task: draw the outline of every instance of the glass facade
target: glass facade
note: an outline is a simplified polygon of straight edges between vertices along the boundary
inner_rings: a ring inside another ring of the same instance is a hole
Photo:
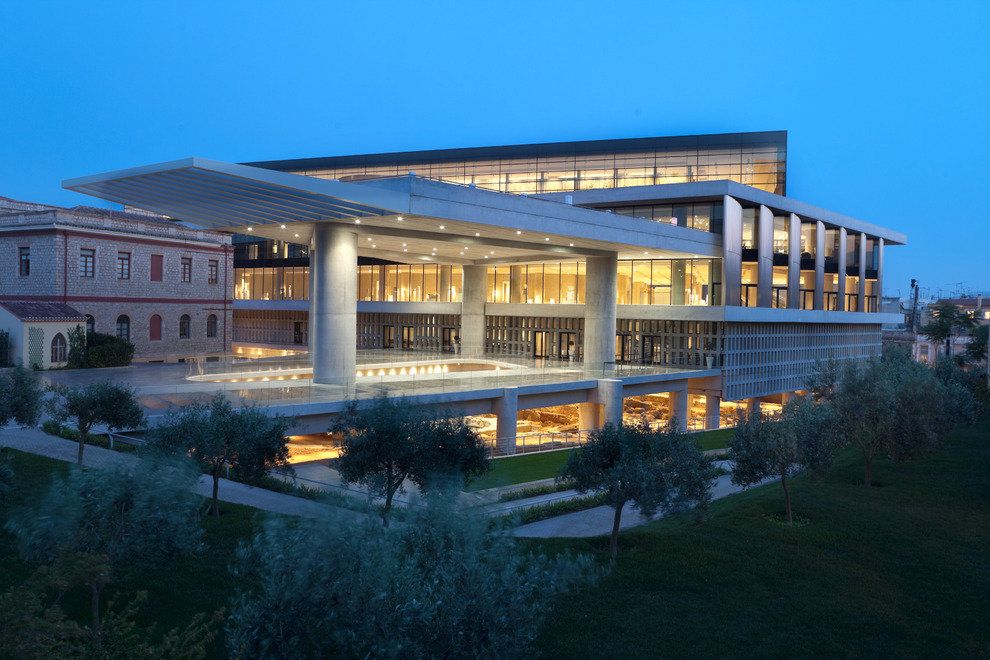
[[[283,259],[298,258],[306,258],[309,254],[309,246],[270,239],[256,239],[243,235],[238,235],[234,242],[234,261]]]
[[[721,304],[721,259],[670,259],[619,261],[617,277],[617,304],[710,306]]]
[[[519,264],[494,266],[487,269],[487,302],[496,303],[562,304],[583,304],[585,288],[585,262],[570,261],[529,264]]]
[[[817,234],[817,225],[812,223],[802,223],[801,228],[801,259],[812,259],[816,256]]]
[[[279,165],[279,169],[311,176],[345,181],[400,176],[412,172],[418,175],[444,181],[517,194],[531,194],[729,179],[777,194],[785,194],[786,154],[784,144],[768,144],[763,145],[719,146],[688,148],[664,148],[621,153],[607,152],[578,155],[553,155],[513,158],[484,158],[457,160],[442,158],[387,164],[370,162],[366,164],[305,168],[293,167],[291,162]],[[551,149],[555,145],[540,145]]]
[[[234,299],[253,300],[307,300],[309,296],[308,285],[309,266],[235,268],[234,273],[235,288]]]
[[[785,216],[774,216],[773,223],[773,228],[772,249],[775,254],[789,254],[789,217]]]
[[[364,265],[358,267],[358,299],[364,301],[413,302],[460,302],[462,294],[462,268],[456,265],[422,264],[400,265]]]
[[[748,249],[753,250],[757,249],[757,209],[753,208],[744,208],[742,211],[742,249]]]
[[[701,203],[614,206],[610,210],[617,214],[653,220],[659,222],[721,234],[723,223],[723,206],[721,202],[707,202]]]

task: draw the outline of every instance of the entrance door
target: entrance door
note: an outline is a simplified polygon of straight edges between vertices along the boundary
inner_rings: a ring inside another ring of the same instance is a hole
[[[452,352],[454,347],[453,336],[453,328],[446,327],[441,329],[441,350],[444,352]]]
[[[414,345],[415,332],[413,326],[402,326],[402,350],[412,350]]]
[[[558,356],[563,360],[571,360],[576,359],[577,346],[576,345],[576,333],[570,332],[562,332],[558,334]]]
[[[395,326],[387,325],[383,327],[382,339],[383,337],[382,347],[386,349],[391,349],[395,347]]]
[[[298,321],[293,322],[293,343],[299,345],[305,345],[307,342],[307,332],[308,330],[306,322]]]
[[[534,351],[533,354],[534,358],[545,358],[549,357],[550,347],[551,349],[550,333],[546,331],[536,331],[534,334],[533,347]]]

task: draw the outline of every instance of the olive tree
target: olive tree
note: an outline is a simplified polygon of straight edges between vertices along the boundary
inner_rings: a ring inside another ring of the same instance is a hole
[[[187,461],[159,461],[139,461],[137,465],[112,469],[76,469],[63,476],[56,475],[43,495],[16,508],[4,527],[15,536],[19,553],[27,561],[45,566],[63,575],[66,583],[83,583],[90,592],[90,633],[94,655],[98,656],[107,634],[101,601],[104,587],[112,581],[116,572],[123,566],[146,566],[197,552],[201,546],[202,530],[199,523],[199,498],[191,490],[199,476]]]
[[[525,657],[555,597],[592,580],[598,572],[588,557],[560,556],[552,558],[526,550],[511,534],[511,530],[481,516],[475,518],[430,495],[428,504],[411,508],[403,524],[386,527],[367,517],[341,516],[327,520],[271,520],[238,555],[235,574],[239,587],[226,628],[229,654],[235,658],[358,657],[456,658]]]
[[[779,477],[785,501],[785,517],[788,524],[793,523],[792,504],[788,478],[796,471],[805,469],[820,474],[831,462],[836,445],[830,409],[826,405],[818,404],[806,397],[796,397],[783,406],[780,416],[766,416],[754,414],[741,418],[728,448],[732,467],[732,482],[737,485],[750,486],[771,477]]]
[[[0,373],[0,429],[11,421],[21,426],[32,426],[36,425],[41,412],[43,396],[43,389],[37,376],[34,372],[23,367],[17,366]]]
[[[256,481],[272,470],[286,468],[288,463],[287,433],[292,424],[292,419],[279,415],[269,415],[256,406],[246,406],[235,409],[223,394],[218,393],[208,404],[197,404],[169,414],[149,432],[149,449],[192,456],[213,479],[212,494],[209,514],[220,516],[219,495],[219,482],[225,467],[229,467],[238,478],[247,481]]]
[[[104,425],[109,430],[129,429],[140,428],[144,422],[144,414],[135,397],[132,389],[106,381],[102,381],[83,386],[75,387],[59,384],[51,387],[52,397],[47,401],[49,415],[60,424],[72,419],[78,434],[78,447],[77,464],[82,464],[86,441],[92,428],[97,425]]]
[[[606,425],[590,435],[587,444],[575,450],[569,457],[558,478],[563,481],[571,481],[579,492],[595,491],[603,493],[606,502],[614,511],[609,550],[613,558],[617,555],[622,510],[627,503],[632,503],[643,515],[650,516],[659,511],[674,511],[689,508],[702,509],[709,504],[711,488],[717,476],[713,461],[705,456],[687,434],[676,430],[673,424],[661,429],[652,429],[645,420],[635,425]]]
[[[387,526],[395,494],[403,490],[403,484],[407,479],[424,491],[439,486],[445,487],[457,483],[466,484],[468,480],[485,472],[489,465],[485,446],[475,431],[462,418],[436,413],[412,406],[400,398],[379,397],[366,408],[352,402],[330,430],[341,435],[340,457],[331,462],[346,483],[357,483],[366,487],[369,492],[382,498],[381,515],[383,524]]]

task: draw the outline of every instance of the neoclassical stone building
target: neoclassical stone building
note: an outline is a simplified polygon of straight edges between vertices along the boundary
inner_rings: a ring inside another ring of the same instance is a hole
[[[83,316],[87,329],[128,338],[134,345],[136,361],[175,361],[195,356],[218,355],[229,350],[232,333],[232,255],[229,235],[189,228],[155,215],[82,207],[66,208],[0,198],[0,301],[55,302],[69,305]]]

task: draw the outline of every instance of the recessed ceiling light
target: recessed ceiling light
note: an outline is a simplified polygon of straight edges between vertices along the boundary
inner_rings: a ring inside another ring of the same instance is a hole
[[[249,227],[251,226],[247,227],[247,231],[251,232],[252,230],[253,232],[253,227]]]
[[[476,237],[480,237],[480,233],[478,232],[476,232],[475,235]]]
[[[485,257],[486,259],[489,258],[488,255],[484,255],[484,259]]]
[[[281,224],[280,227],[282,229],[286,229],[286,225],[285,224]]]
[[[297,233],[295,233],[294,236],[295,238],[299,238],[299,234]]]
[[[361,223],[360,219],[355,219],[355,224],[361,224]]]
[[[403,251],[403,252],[407,252],[408,250],[404,248]]]
[[[373,244],[372,246],[373,248],[377,248],[377,245]]]
[[[550,238],[549,237],[545,237],[545,239],[544,240],[548,242],[550,241]]]
[[[488,253],[494,255],[494,251],[491,251]]]
[[[445,228],[445,226],[443,225],[439,225],[439,229],[442,230],[446,229]]]
[[[571,247],[574,247],[574,243],[569,243],[570,248]]]
[[[370,242],[373,240],[371,237],[367,237],[367,241]]]
[[[404,220],[403,216],[397,216],[397,220],[398,222],[402,222]]]
[[[520,230],[516,230],[516,234],[519,235],[523,234],[522,233]]]
[[[407,243],[402,243],[402,247],[406,247],[407,245]]]

